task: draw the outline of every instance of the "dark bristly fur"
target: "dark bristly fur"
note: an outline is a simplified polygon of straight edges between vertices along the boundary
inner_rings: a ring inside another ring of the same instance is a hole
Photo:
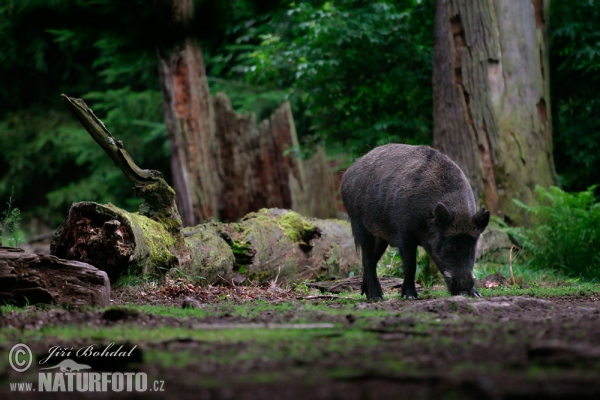
[[[419,244],[428,252],[445,278],[449,291],[454,295],[465,293],[472,296],[481,296],[475,288],[472,274],[477,240],[489,222],[489,211],[483,209],[476,213],[474,197],[469,182],[457,164],[438,151],[426,146],[414,146],[398,144],[389,144],[376,148],[361,158],[345,172],[341,186],[342,199],[349,216],[356,245],[362,252],[363,274],[362,293],[366,293],[368,300],[383,300],[383,293],[375,271],[377,263],[389,244],[399,249],[402,258],[405,278],[402,288],[402,295],[410,299],[417,297],[414,281],[416,269],[416,251]]]

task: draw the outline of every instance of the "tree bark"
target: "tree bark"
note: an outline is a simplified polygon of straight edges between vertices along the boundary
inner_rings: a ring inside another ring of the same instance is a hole
[[[106,273],[90,265],[76,261],[66,261],[53,256],[27,253],[20,249],[8,248],[0,248],[0,301],[4,304],[14,303],[19,306],[41,303],[74,306],[92,306],[105,307],[109,305],[110,299],[110,285]]]
[[[332,169],[327,159],[324,147],[319,146],[313,156],[304,162],[305,172],[305,176],[304,191],[306,196],[305,200],[307,207],[307,215],[317,218],[331,218],[337,216],[338,212],[337,207],[336,194]]]
[[[536,184],[547,187],[556,183],[553,160],[548,67],[548,43],[547,26],[549,7],[549,0],[515,1],[491,0],[438,0],[436,13],[433,85],[434,91],[434,146],[452,158],[464,171],[470,182],[478,202],[506,220],[528,224],[527,216],[512,203],[513,198],[530,204],[534,199],[533,192]]]
[[[233,110],[231,102],[224,93],[217,93],[214,99],[219,155],[218,159],[220,188],[219,199],[219,218],[225,221],[235,221],[252,211],[264,208],[277,208],[292,209],[304,215],[322,218],[336,217],[335,194],[331,170],[326,160],[324,149],[319,147],[313,157],[305,161],[293,151],[299,147],[292,114],[289,102],[284,102],[269,119],[262,121],[258,128],[253,115],[240,115]]]
[[[179,42],[176,37],[173,42],[168,42],[158,49],[158,67],[164,102],[165,117],[171,149],[171,162],[175,192],[178,193],[177,202],[184,226],[192,226],[203,220],[216,216],[217,206],[217,172],[214,115],[201,49],[193,40],[182,37]],[[171,2],[173,8],[169,11],[173,19],[164,35],[176,35],[178,30],[185,31],[186,25],[194,14],[193,0],[178,0]]]

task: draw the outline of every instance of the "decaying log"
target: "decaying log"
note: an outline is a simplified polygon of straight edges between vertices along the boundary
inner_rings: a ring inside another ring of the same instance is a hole
[[[156,172],[149,173],[136,166],[119,142],[115,140],[82,100],[63,97],[65,104],[135,185],[138,195],[145,200],[138,213],[130,213],[111,204],[103,205],[87,202],[73,204],[67,218],[57,230],[51,245],[51,254],[67,259],[84,261],[106,271],[112,282],[126,271],[138,271],[147,276],[160,276],[166,272],[173,276],[184,276],[192,280],[214,283],[233,282],[234,275],[239,283],[245,277],[255,282],[275,281],[279,283],[314,278],[324,279],[345,277],[357,272],[360,264],[355,250],[349,223],[342,221],[305,218],[293,211],[273,209],[250,213],[239,222],[227,224],[212,222],[184,229],[174,201],[174,192]],[[271,123],[275,127],[281,122],[276,117]]]
[[[109,305],[110,297],[110,285],[106,273],[90,265],[77,261],[69,261],[60,259],[54,256],[25,253],[22,249],[8,248],[0,248],[0,303],[7,304],[23,305],[44,303],[68,306],[79,306],[83,305],[105,307]]]
[[[232,269],[222,270],[221,278],[231,281],[233,275],[242,275],[252,281],[285,283],[309,279],[329,279],[349,276],[352,273],[358,273],[360,264],[350,232],[350,228],[348,222],[337,220],[321,220],[303,217],[299,214],[290,210],[274,209],[263,209],[257,212],[248,214],[239,223],[221,224],[204,224],[194,228],[186,228],[185,233],[192,240],[198,240],[193,247],[198,252],[203,250],[202,244],[208,234],[214,240],[219,237],[230,247],[233,258]],[[202,276],[202,270],[189,271],[196,276]],[[204,276],[212,282],[218,280],[204,272]],[[223,259],[221,255],[219,267],[223,268]]]
[[[184,245],[179,249],[173,248],[174,240],[160,224],[143,216],[120,209],[112,205],[103,205],[88,202],[74,203],[62,226],[57,231],[51,246],[51,253],[61,258],[84,261],[105,270],[113,282],[125,271],[138,271],[145,276],[160,276],[167,272],[172,277],[183,276],[194,282],[224,283],[232,282],[235,276],[241,275],[251,281],[287,283],[303,279],[326,279],[346,277],[351,273],[358,273],[360,264],[347,222],[338,220],[321,220],[303,217],[293,211],[277,209],[266,209],[247,215],[241,222],[227,224],[212,222],[184,229]]]
[[[334,178],[331,167],[327,159],[324,147],[319,146],[312,157],[304,161],[305,176],[304,187],[306,209],[307,215],[317,218],[331,218],[338,215]]]
[[[77,260],[97,266],[108,274],[112,282],[127,270],[134,272],[139,271],[145,275],[153,275],[179,265],[176,255],[176,239],[165,229],[165,225],[137,213],[130,213],[111,204],[105,205],[89,202],[82,202],[73,204],[66,219],[56,232],[50,247],[51,254],[69,260]],[[185,249],[182,243],[177,248]]]

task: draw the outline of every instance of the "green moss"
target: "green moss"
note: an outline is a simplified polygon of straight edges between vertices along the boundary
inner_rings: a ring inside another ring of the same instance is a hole
[[[304,236],[308,235],[316,230],[316,227],[310,223],[298,213],[291,211],[289,211],[276,221],[277,223],[282,230],[292,241],[296,241],[300,238]]]
[[[235,261],[235,256],[227,242],[217,233],[223,229],[221,224],[215,223],[207,223],[191,228],[185,228],[184,232],[186,236],[185,245],[191,256],[191,261],[184,266],[180,266],[181,270],[176,272],[183,272],[187,278],[194,282],[202,283],[206,281],[211,282],[219,281],[222,279],[230,279]]]
[[[168,232],[164,225],[140,214],[136,213],[125,213],[124,216],[128,217],[132,226],[137,226],[141,231],[141,236],[145,241],[149,249],[149,257],[142,267],[144,272],[147,274],[163,269],[167,269],[171,267],[175,257],[169,249],[176,244],[176,239]]]
[[[293,211],[285,210],[281,215],[277,212],[282,210],[262,209],[255,213],[252,213],[246,216],[245,220],[252,219],[252,223],[270,229],[270,227],[274,225],[282,231],[285,236],[294,242],[297,241],[303,237],[309,235],[317,229],[316,226],[311,223],[299,214]]]
[[[242,256],[246,254],[251,247],[249,243],[245,242],[242,240],[237,240],[232,243],[231,248],[234,255],[235,256]]]

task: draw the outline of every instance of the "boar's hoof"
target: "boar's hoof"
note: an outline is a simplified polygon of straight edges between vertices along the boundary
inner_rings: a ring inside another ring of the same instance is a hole
[[[405,288],[405,286],[402,287],[401,296],[399,297],[406,297],[407,300],[416,300],[418,299],[418,295],[415,288]]]
[[[380,302],[384,301],[384,300],[383,296],[367,296],[367,300],[370,302]]]
[[[483,297],[474,287],[469,294],[468,292],[468,294],[469,296],[479,298]]]

